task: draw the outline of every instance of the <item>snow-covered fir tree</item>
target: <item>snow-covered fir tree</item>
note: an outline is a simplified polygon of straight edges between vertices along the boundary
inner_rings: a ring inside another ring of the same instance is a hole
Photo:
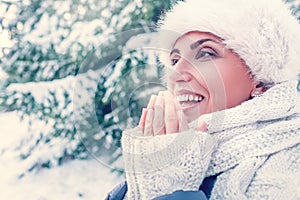
[[[70,159],[86,159],[92,157],[96,158],[104,164],[114,166],[117,170],[123,167],[118,162],[121,156],[120,145],[121,130],[136,124],[141,113],[141,108],[146,105],[149,96],[162,88],[160,81],[160,67],[154,50],[145,48],[151,45],[151,38],[155,37],[152,28],[162,11],[170,7],[176,0],[159,1],[137,0],[109,0],[51,0],[47,1],[37,0],[1,0],[0,5],[0,67],[4,74],[0,76],[0,112],[18,111],[20,118],[27,121],[30,125],[30,134],[24,136],[12,147],[0,150],[0,154],[11,153],[20,159],[20,177],[29,172],[45,167],[49,168],[56,165],[60,165]],[[300,18],[300,0],[288,0],[296,15]]]
[[[9,45],[0,42],[1,70],[5,72],[5,79],[1,78],[0,112],[18,111],[22,120],[26,120],[30,125],[29,135],[24,135],[17,144],[0,152],[4,154],[12,151],[20,160],[21,169],[20,177],[28,172],[45,167],[49,168],[71,159],[86,159],[92,156],[109,165],[115,162],[121,155],[119,151],[121,130],[130,125],[136,124],[141,111],[141,107],[145,106],[146,100],[152,92],[161,89],[158,75],[160,71],[154,52],[146,51],[134,47],[126,42],[139,43],[141,48],[149,43],[152,32],[150,27],[154,25],[163,9],[170,8],[171,1],[124,0],[126,1],[70,0],[63,1],[53,0],[48,1],[36,0],[17,1],[11,0],[3,0],[0,4],[0,35],[5,35],[9,41]]]

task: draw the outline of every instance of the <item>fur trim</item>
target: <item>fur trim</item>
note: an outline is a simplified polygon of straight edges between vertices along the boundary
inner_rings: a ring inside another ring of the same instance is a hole
[[[205,0],[186,0],[186,2],[179,2],[169,11],[162,17],[158,24],[160,33],[159,42],[161,50],[160,58],[161,62],[167,66],[170,64],[169,53],[176,40],[185,33],[193,31],[198,31],[209,32],[218,36],[223,39],[226,46],[238,54],[245,62],[251,71],[255,80],[265,83],[278,83],[289,80],[296,80],[300,71],[300,26],[297,20],[292,14],[290,9],[280,0],[215,0],[211,1]]]

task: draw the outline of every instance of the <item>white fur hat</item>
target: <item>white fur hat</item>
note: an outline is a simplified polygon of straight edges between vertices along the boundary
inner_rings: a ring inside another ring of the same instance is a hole
[[[163,64],[168,65],[170,64],[169,54],[174,44],[179,37],[188,32],[197,31],[209,32],[222,38],[227,47],[235,52],[245,61],[256,81],[274,84],[293,79],[297,79],[300,68],[300,26],[297,20],[292,14],[289,8],[280,0],[187,0],[184,2],[179,2],[169,11],[162,17],[158,24],[159,28],[159,40],[160,46],[165,52],[160,53],[160,59]]]

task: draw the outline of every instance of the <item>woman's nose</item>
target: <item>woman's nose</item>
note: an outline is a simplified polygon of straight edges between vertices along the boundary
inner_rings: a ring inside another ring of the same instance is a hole
[[[169,77],[172,82],[190,82],[192,79],[191,71],[192,67],[191,63],[190,63],[184,59],[180,59],[173,69],[171,69],[170,76],[171,77]]]

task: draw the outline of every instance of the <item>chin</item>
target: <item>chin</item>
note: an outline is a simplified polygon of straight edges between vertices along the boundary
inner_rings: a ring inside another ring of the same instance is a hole
[[[200,111],[199,113],[199,109],[195,109],[193,110],[189,110],[183,111],[187,119],[188,123],[189,123],[195,120],[201,116]]]

